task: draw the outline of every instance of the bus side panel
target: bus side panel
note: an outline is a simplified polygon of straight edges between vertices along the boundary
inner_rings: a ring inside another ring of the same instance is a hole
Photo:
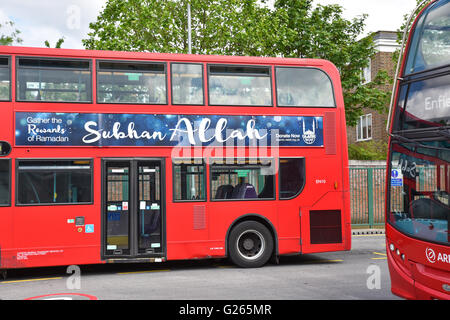
[[[225,241],[230,227],[238,220],[246,215],[250,215],[262,217],[267,222],[273,226],[276,232],[278,228],[277,209],[277,203],[274,201],[249,200],[245,201],[216,201],[210,202],[208,208],[210,220],[210,239],[212,240],[212,244],[222,244],[217,247],[210,246],[210,252],[216,252],[223,255],[227,254],[225,250],[226,246]]]
[[[347,222],[345,208],[343,205],[343,192],[329,192],[322,197],[313,207],[306,208],[302,208],[302,253],[314,253],[332,251],[338,251],[349,250],[351,238]]]
[[[14,148],[9,155],[1,159],[9,159],[10,163],[10,184],[9,188],[10,192],[10,204],[7,206],[0,206],[0,268],[6,268],[11,262],[11,256],[10,250],[13,245],[12,241],[13,235],[12,228],[13,208],[12,204],[14,201],[13,195],[14,185],[14,179],[12,179],[14,172]],[[13,147],[13,133],[14,131],[13,126],[14,120],[13,122],[12,102],[0,102],[0,116],[2,120],[0,127],[0,140],[7,142]],[[14,91],[14,88],[10,89]]]
[[[204,257],[211,255],[217,254],[218,251],[210,250],[210,247],[215,247],[215,245],[210,245],[209,240],[209,232],[210,220],[208,215],[209,211],[205,209],[207,207],[205,202],[199,202],[173,203],[167,202],[167,222],[166,226],[167,248],[167,260],[178,259],[186,259]],[[223,255],[223,249],[220,254]],[[223,243],[219,246],[223,247]]]
[[[94,199],[94,204],[72,205],[39,205],[31,206],[27,205],[15,207],[12,232],[14,236],[13,267],[19,268],[24,267],[49,266],[79,264],[90,264],[103,263],[100,259],[101,247],[101,220],[100,216],[101,208],[101,182],[100,171],[100,159],[94,159]]]
[[[12,258],[11,249],[13,245],[12,242],[12,215],[13,211],[12,207],[0,207],[0,268],[8,268],[11,263]]]
[[[16,207],[14,222],[14,243],[17,250],[16,254],[17,266],[29,267],[36,266],[44,266],[100,263],[100,221],[97,206],[89,205],[81,205],[79,206],[62,206],[54,207],[48,206],[36,207],[32,210],[28,207]],[[76,225],[76,221],[84,217],[84,225]]]
[[[298,198],[290,200],[280,200],[277,207],[278,211],[279,223],[277,231],[278,237],[278,252],[280,255],[284,254],[297,253],[301,252],[301,243],[300,230],[301,226],[300,221],[300,217],[301,213]],[[301,195],[297,196],[301,198]]]

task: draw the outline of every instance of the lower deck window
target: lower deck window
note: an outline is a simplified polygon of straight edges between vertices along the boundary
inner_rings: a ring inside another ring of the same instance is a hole
[[[92,165],[90,160],[41,160],[37,161],[33,160],[18,160],[17,204],[61,204],[88,203],[92,202]]]
[[[8,159],[3,159],[1,160],[0,161],[0,206],[6,206],[10,204],[10,160]]]
[[[225,199],[236,200],[275,199],[274,169],[272,165],[274,161],[270,160],[263,161],[248,159],[241,161],[237,159],[228,159],[224,160],[212,160],[211,169],[211,196],[213,200]]]
[[[281,158],[280,161],[279,171],[280,191],[280,199],[291,199],[299,195],[304,187],[305,183],[305,158]]]
[[[181,159],[183,160],[174,160],[173,168],[174,174],[174,201],[185,201],[206,200],[205,168],[202,160]]]

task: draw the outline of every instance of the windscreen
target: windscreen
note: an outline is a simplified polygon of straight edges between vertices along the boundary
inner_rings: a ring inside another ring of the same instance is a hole
[[[407,62],[404,75],[420,72],[432,68],[450,64],[450,0],[446,1],[440,1],[433,4],[423,11],[415,27],[408,53]]]
[[[450,213],[449,199],[450,187],[450,144],[447,149],[441,148],[425,147],[416,143],[393,143],[391,151],[390,171],[391,175],[390,179],[389,210],[387,217],[388,222],[402,232],[410,236],[423,240],[449,245],[450,241],[449,227]]]

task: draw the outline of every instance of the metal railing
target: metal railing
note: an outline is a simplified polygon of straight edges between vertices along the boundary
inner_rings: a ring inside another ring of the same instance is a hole
[[[363,226],[371,228],[384,225],[385,191],[386,167],[351,167],[349,170],[350,179],[351,213],[351,220],[352,226]]]

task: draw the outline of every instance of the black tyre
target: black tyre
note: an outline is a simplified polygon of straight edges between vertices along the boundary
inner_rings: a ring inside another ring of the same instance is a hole
[[[228,241],[228,246],[229,256],[232,262],[238,266],[246,268],[255,268],[263,266],[270,258],[272,254],[274,245],[272,236],[269,230],[261,223],[254,221],[244,221],[235,226],[230,233]]]

